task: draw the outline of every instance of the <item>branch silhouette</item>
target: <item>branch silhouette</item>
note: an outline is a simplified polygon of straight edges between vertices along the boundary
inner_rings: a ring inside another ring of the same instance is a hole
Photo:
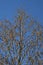
[[[34,63],[38,63],[38,65],[42,65],[43,63],[41,56],[42,54],[43,56],[43,52],[42,52],[38,49],[42,49],[43,47],[43,26],[42,26],[36,21],[26,14],[25,11],[21,10],[20,11],[19,9],[18,14],[15,18],[14,22],[12,23],[8,20],[0,21],[0,40],[1,38],[0,45],[0,51],[1,49],[0,58],[0,65],[20,65],[24,64],[25,65],[29,65],[29,61],[30,63],[30,65],[32,64],[33,65],[37,65]]]

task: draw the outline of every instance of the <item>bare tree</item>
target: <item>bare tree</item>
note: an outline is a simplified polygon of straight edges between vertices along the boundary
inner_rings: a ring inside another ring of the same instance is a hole
[[[23,11],[19,10],[18,13],[18,14],[15,18],[14,22],[12,23],[8,20],[0,21],[0,51],[1,49],[0,58],[0,65],[42,65],[43,64],[43,60],[41,56],[43,55],[43,52],[39,50],[43,49],[43,28],[37,21],[33,20],[34,19],[29,16]]]

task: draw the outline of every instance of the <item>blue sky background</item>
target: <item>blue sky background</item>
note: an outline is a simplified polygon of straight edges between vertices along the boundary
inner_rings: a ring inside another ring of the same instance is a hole
[[[7,19],[12,20],[13,18],[16,14],[18,9],[23,9],[32,16],[34,17],[34,19],[38,20],[43,26],[43,0],[0,0],[0,20],[7,18]]]
[[[18,9],[22,9],[26,11],[29,15],[33,16],[34,19],[39,21],[42,26],[43,24],[43,0],[0,0],[0,20],[6,19],[5,18],[10,20],[12,22],[13,19],[16,14]],[[1,51],[0,55],[2,52],[2,56],[6,55],[4,53],[0,48],[0,53]],[[24,64],[25,62],[21,65],[26,65]],[[32,53],[32,49],[31,52],[29,53]],[[34,52],[34,47],[33,50]],[[12,56],[13,56],[13,55],[12,54]],[[9,58],[10,60],[10,57]],[[24,59],[24,61],[25,61],[25,60]]]

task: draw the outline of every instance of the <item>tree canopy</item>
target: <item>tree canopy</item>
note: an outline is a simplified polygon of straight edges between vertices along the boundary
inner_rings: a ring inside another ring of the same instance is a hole
[[[39,25],[41,24],[35,20],[28,15],[26,15],[28,14],[24,12],[26,11],[20,11],[22,10],[18,11],[18,14],[15,18],[14,22],[12,23],[8,20],[0,21],[0,65],[42,65],[43,63],[43,57],[42,59],[43,53],[43,26]]]

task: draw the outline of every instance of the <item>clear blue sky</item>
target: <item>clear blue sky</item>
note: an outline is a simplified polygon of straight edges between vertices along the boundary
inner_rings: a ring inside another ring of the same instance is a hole
[[[17,11],[17,9],[23,9],[31,15],[36,19],[42,23],[43,23],[43,0],[0,0],[0,20],[6,18],[10,20],[12,20],[13,16],[17,14],[15,14]]]

